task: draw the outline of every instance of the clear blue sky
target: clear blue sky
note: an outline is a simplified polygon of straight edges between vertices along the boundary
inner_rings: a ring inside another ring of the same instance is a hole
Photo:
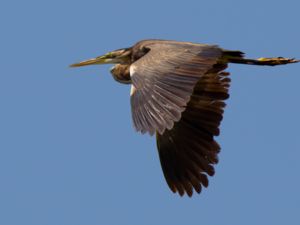
[[[157,1],[27,1],[3,1],[0,8],[1,38],[0,65],[0,225],[136,225],[170,225],[213,225],[300,224],[300,140],[300,100],[300,64],[271,68],[237,65],[231,65],[228,70],[232,73],[232,85],[220,136],[218,140],[222,147],[220,162],[216,168],[216,175],[210,179],[210,186],[199,195],[181,198],[169,191],[161,171],[154,138],[137,134],[132,127],[129,103],[129,86],[118,84],[110,77],[109,66],[68,69],[69,64],[116,49],[130,46],[140,39],[157,38],[217,44],[224,48],[242,50],[250,57],[273,56],[300,57],[299,0],[273,1],[254,0],[250,1]]]

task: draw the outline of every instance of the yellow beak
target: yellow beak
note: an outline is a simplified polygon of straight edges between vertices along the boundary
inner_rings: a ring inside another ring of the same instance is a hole
[[[104,64],[108,64],[115,63],[114,61],[116,60],[108,58],[107,57],[107,56],[103,55],[105,56],[102,56],[90,59],[77,63],[70,65],[70,67],[78,67],[91,65]]]

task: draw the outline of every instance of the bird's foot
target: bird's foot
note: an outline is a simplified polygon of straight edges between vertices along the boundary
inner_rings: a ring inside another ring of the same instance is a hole
[[[279,65],[284,64],[295,63],[300,62],[300,60],[296,60],[295,58],[288,58],[280,57],[276,57],[274,58],[261,58],[257,59],[258,61],[263,62],[269,65]]]

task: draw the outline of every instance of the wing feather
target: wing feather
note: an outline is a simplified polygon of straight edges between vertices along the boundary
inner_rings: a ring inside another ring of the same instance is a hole
[[[186,109],[182,114],[180,121],[176,122],[171,130],[167,130],[162,134],[157,133],[157,143],[160,160],[164,175],[168,185],[173,192],[178,192],[181,196],[185,194],[192,197],[193,190],[200,193],[203,187],[208,187],[208,176],[213,176],[215,171],[213,165],[218,162],[218,154],[220,150],[218,143],[214,140],[214,136],[219,135],[219,128],[225,105],[224,100],[229,97],[228,90],[230,80],[227,76],[230,74],[221,71],[226,66],[215,65],[215,68],[207,72],[204,76],[200,78],[195,87],[192,95],[187,105]]]
[[[151,49],[148,53],[139,59],[130,66],[130,74],[134,90],[131,95],[131,104],[134,127],[140,132],[153,134],[157,131],[159,134],[163,134],[166,129],[170,129],[174,126],[174,122],[179,121],[182,113],[185,109],[193,92],[195,85],[199,80],[218,60],[222,53],[221,49],[216,46],[204,45],[181,42],[150,42],[140,43],[141,47]],[[215,91],[212,86],[210,91]]]

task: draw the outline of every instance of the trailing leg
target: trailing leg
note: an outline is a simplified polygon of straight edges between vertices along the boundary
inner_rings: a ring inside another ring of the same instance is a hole
[[[293,58],[276,57],[272,58],[268,58],[248,59],[243,57],[244,53],[243,53],[239,51],[234,51],[224,50],[223,54],[224,59],[228,61],[226,62],[232,63],[245,64],[252,65],[271,66],[282,65],[287,64],[300,62],[300,60],[297,60]]]

